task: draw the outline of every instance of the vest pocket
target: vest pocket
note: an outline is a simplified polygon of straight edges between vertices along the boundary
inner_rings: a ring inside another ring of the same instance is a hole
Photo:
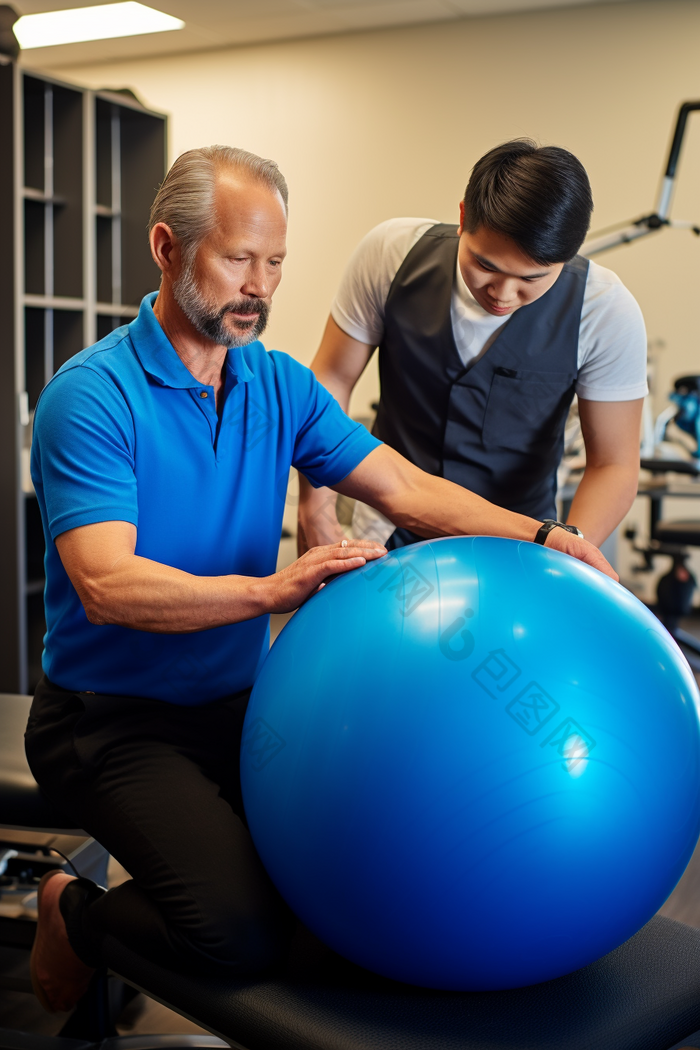
[[[573,394],[575,375],[571,373],[540,372],[499,367],[493,374],[482,430],[483,446],[488,449],[502,448],[529,453],[551,451],[559,438]]]

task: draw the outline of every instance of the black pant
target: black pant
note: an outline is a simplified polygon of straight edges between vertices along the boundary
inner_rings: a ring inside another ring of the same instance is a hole
[[[141,954],[172,969],[227,965],[233,974],[260,972],[281,957],[293,930],[293,919],[268,878],[255,851],[244,819],[239,778],[239,749],[248,691],[199,707],[183,707],[152,699],[71,693],[52,684],[44,676],[36,689],[26,733],[26,750],[31,770],[48,799],[103,845],[125,868],[132,879],[106,893],[63,894],[61,906],[73,948],[87,964],[99,964],[101,939],[108,933]]]

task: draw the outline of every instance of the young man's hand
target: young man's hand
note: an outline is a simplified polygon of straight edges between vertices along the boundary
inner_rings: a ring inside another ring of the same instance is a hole
[[[553,528],[546,537],[545,546],[562,551],[590,565],[616,581],[619,581],[619,577],[596,546],[575,534],[560,528]]]
[[[327,545],[313,547],[289,566],[265,580],[271,591],[265,605],[270,613],[285,613],[295,610],[322,587],[328,578],[361,567],[367,562],[381,557],[387,553],[387,549],[374,541],[349,539]]]

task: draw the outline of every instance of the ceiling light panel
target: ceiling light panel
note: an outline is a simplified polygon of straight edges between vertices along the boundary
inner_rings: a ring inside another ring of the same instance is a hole
[[[132,0],[117,3],[25,15],[16,22],[13,28],[21,48],[27,49],[96,40],[165,32],[182,29],[186,24],[181,20]]]

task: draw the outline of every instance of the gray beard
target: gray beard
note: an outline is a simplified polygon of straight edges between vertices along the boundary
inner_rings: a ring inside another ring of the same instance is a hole
[[[194,267],[192,263],[185,263],[181,274],[173,284],[173,295],[180,308],[196,330],[217,344],[228,348],[245,346],[258,339],[267,326],[270,309],[265,300],[248,296],[228,303],[219,309],[201,292],[194,275]],[[228,317],[231,310],[240,313],[260,313],[257,318],[248,323]]]

